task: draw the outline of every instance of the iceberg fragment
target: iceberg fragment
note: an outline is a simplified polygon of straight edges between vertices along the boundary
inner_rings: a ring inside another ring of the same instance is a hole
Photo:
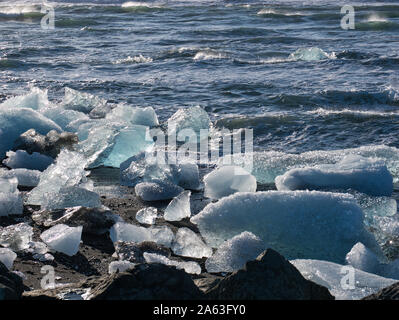
[[[106,100],[100,98],[91,94],[80,92],[76,90],[66,87],[65,92],[64,98],[62,104],[64,109],[79,111],[87,114],[91,112],[93,109],[101,107],[107,104]]]
[[[11,270],[13,266],[14,261],[17,257],[17,254],[10,249],[8,248],[0,248],[0,262],[1,262],[5,265],[8,270]]]
[[[19,215],[23,213],[23,201],[21,196],[17,188],[18,184],[18,180],[15,178],[10,179],[6,179],[0,178],[0,216]]]
[[[89,116],[82,112],[77,111],[73,110],[65,110],[64,108],[60,107],[57,107],[53,108],[49,108],[40,112],[48,118],[52,120],[62,128],[63,130],[68,131],[69,127],[68,127],[71,122],[79,120],[86,120],[86,121],[90,119]]]
[[[380,266],[380,262],[378,258],[372,251],[367,248],[360,242],[355,244],[349,253],[347,254],[345,259],[347,263],[355,268],[369,273],[378,274]]]
[[[144,182],[140,183],[135,186],[135,192],[138,197],[145,201],[156,201],[172,199],[185,190],[171,182],[165,181],[155,181],[153,182]]]
[[[140,210],[136,213],[136,219],[139,223],[152,225],[152,223],[153,225],[158,217],[158,213],[156,208],[152,207],[147,207]]]
[[[3,164],[12,169],[23,168],[33,170],[44,171],[47,167],[53,163],[54,159],[45,155],[35,152],[32,155],[23,150],[17,150],[16,152],[10,151],[6,152],[7,159],[3,160]]]
[[[96,193],[81,187],[71,186],[73,187],[63,187],[56,192],[47,192],[41,203],[42,209],[51,210],[61,209],[82,206],[80,207],[93,208],[98,208],[102,206],[100,199],[100,196]]]
[[[0,178],[7,179],[9,179],[16,178],[19,186],[28,187],[35,187],[39,184],[41,172],[37,170],[20,169],[6,170],[1,170],[0,168]]]
[[[109,268],[108,270],[109,274],[113,274],[119,272],[124,272],[128,270],[133,269],[135,266],[135,264],[128,261],[114,261],[109,264]]]
[[[40,237],[50,248],[58,252],[64,253],[69,256],[74,256],[79,250],[83,226],[75,227],[70,227],[66,225],[62,224],[58,224],[43,232]]]
[[[366,231],[363,221],[363,212],[351,195],[316,191],[296,191],[292,192],[272,191],[267,192],[245,193],[238,193],[221,199],[217,202],[209,204],[198,214],[191,218],[191,222],[197,225],[206,242],[213,247],[217,247],[225,241],[245,231],[251,232],[256,235],[271,247],[289,259],[302,258],[310,258],[343,263],[347,253],[357,242],[361,242],[378,254],[382,254],[380,248],[371,234]]]
[[[20,251],[28,248],[33,236],[33,228],[25,223],[21,223],[14,225],[10,225],[6,227],[0,229],[0,245],[11,249],[15,251]]]
[[[165,210],[164,215],[164,219],[168,221],[179,221],[185,218],[189,218],[191,215],[190,201],[191,191],[184,191],[172,200],[169,204]]]
[[[172,245],[172,251],[177,255],[186,257],[197,258],[210,257],[212,254],[212,248],[208,247],[196,233],[191,230],[187,228],[183,227],[178,230],[176,236],[174,243]]]
[[[250,232],[243,232],[222,244],[213,255],[206,260],[205,265],[207,271],[212,273],[227,272],[233,272],[243,268],[246,262],[256,259],[266,248],[265,244],[260,239]]]
[[[352,155],[344,158],[338,163],[331,165],[321,165],[313,167],[298,168],[289,170],[283,175],[276,177],[275,182],[278,190],[329,189],[353,189],[374,196],[390,196],[393,191],[393,180],[391,175],[384,163],[381,160],[369,159],[359,156]]]
[[[257,187],[256,178],[249,173],[244,169],[240,167],[236,166],[223,166],[225,167],[218,168],[208,174],[204,177],[205,191],[204,195],[209,198],[214,199],[219,199],[237,192],[255,192]]]
[[[174,266],[178,269],[181,269],[190,274],[201,274],[201,268],[199,264],[195,262],[190,261],[188,262],[181,262],[172,260],[162,255],[157,254],[153,253],[149,253],[145,252],[143,255],[146,262],[149,263],[158,263],[170,266]]]
[[[47,90],[42,90],[36,87],[32,87],[30,92],[24,95],[13,97],[8,99],[0,104],[0,109],[26,108],[29,108],[35,110],[39,110],[50,106],[51,105],[48,99],[48,95]]]
[[[133,107],[121,104],[116,107],[109,113],[105,116],[107,120],[114,121],[127,122],[132,125],[141,125],[151,127],[158,126],[159,124],[157,116],[153,108],[152,107],[138,108]]]
[[[130,242],[134,242],[138,243],[146,241],[152,241],[152,235],[149,229],[143,227],[130,224],[123,222],[117,222],[111,227],[110,232],[110,238],[114,243],[119,241]]]
[[[153,227],[149,228],[150,234],[151,232],[152,241],[160,245],[162,245],[169,248],[172,246],[172,242],[174,241],[175,237],[173,231],[167,226],[160,226],[158,227]]]
[[[199,172],[198,165],[194,163],[182,163],[178,164],[178,178],[177,176],[178,185],[185,189],[195,190],[199,189],[200,185]]]

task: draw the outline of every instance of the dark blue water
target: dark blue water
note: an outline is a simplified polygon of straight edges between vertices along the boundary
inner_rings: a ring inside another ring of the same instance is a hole
[[[112,102],[126,102],[133,105],[153,106],[161,120],[165,120],[180,107],[199,105],[207,110],[218,127],[254,129],[255,149],[278,150],[297,152],[320,149],[333,149],[382,144],[399,147],[399,5],[397,1],[385,2],[355,2],[355,30],[343,30],[340,25],[342,2],[318,1],[266,1],[262,2],[218,1],[173,1],[130,3],[123,1],[83,1],[53,2],[55,13],[55,30],[41,30],[40,23],[42,15],[39,4],[0,1],[0,100],[27,92],[32,85],[48,89],[50,98],[61,101],[65,86],[100,96]],[[308,48],[313,48],[310,56],[306,54]]]

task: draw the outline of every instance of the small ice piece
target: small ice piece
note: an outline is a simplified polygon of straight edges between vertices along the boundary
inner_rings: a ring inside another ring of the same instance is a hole
[[[136,195],[140,197],[143,201],[156,201],[172,199],[184,191],[184,189],[168,181],[160,181],[156,180],[153,182],[145,182],[137,184],[135,188]]]
[[[150,127],[158,126],[159,124],[157,116],[153,108],[151,107],[147,107],[143,108],[133,107],[123,104],[119,104],[119,105],[106,115],[106,119],[113,121],[122,121],[122,122],[126,121],[130,124],[137,125],[142,125]]]
[[[79,250],[83,226],[75,227],[70,227],[66,225],[62,224],[58,224],[43,232],[40,237],[50,248],[58,252],[61,252],[69,256],[75,255]]]
[[[187,228],[183,227],[178,230],[174,243],[172,245],[172,251],[177,255],[188,257],[197,258],[210,257],[212,254],[212,249],[205,244],[198,235],[191,230]]]
[[[134,225],[123,222],[116,222],[110,229],[110,237],[113,242],[121,241],[128,242],[134,242],[138,243],[146,241],[152,241],[152,235],[150,230],[146,228],[139,226]]]
[[[169,259],[166,257],[158,254],[145,252],[143,255],[147,263],[158,263],[170,266],[174,266],[178,269],[181,269],[190,274],[201,274],[201,268],[199,264],[195,262],[190,261],[188,262],[180,262]]]
[[[16,193],[18,189],[17,190],[18,184],[18,179],[15,177],[0,177],[0,193]],[[2,173],[4,172],[2,171],[1,171]]]
[[[189,130],[197,135],[198,141],[207,137],[208,137],[208,134],[205,135],[201,134],[201,130],[209,130],[211,125],[210,119],[206,111],[199,106],[196,106],[187,108],[183,109],[180,109],[173,115],[168,119],[168,136],[175,136],[177,141],[184,141],[186,134]],[[182,137],[178,136],[182,133]]]
[[[216,169],[208,174],[204,177],[205,191],[204,195],[209,198],[214,199],[219,199],[237,192],[255,192],[257,187],[256,178],[249,173],[244,169],[240,167],[236,166],[225,166],[220,168]]]
[[[52,210],[61,209],[80,206],[90,208],[98,208],[102,206],[100,199],[100,196],[96,193],[80,187],[73,186],[73,187],[62,188],[56,192],[50,192],[46,193],[46,197],[42,201],[41,209]]]
[[[48,118],[52,120],[60,126],[63,130],[67,131],[68,127],[71,122],[79,120],[86,121],[90,119],[89,116],[82,112],[81,112],[74,110],[65,110],[64,108],[60,107],[52,107],[54,108],[49,108],[40,112]]]
[[[196,190],[198,189],[200,185],[199,174],[198,165],[194,163],[180,163],[178,166],[178,185],[185,189]]]
[[[206,260],[205,266],[208,272],[214,273],[225,272],[233,272],[243,268],[246,262],[256,259],[266,248],[263,241],[250,232],[244,232],[223,243],[211,257]]]
[[[0,229],[0,244],[4,247],[8,247],[15,251],[20,251],[29,248],[29,244],[32,240],[33,234],[33,228],[25,223],[18,223],[20,224],[10,225]]]
[[[8,270],[11,270],[15,259],[17,258],[17,254],[10,249],[8,248],[0,248],[0,262],[1,262],[5,265]]]
[[[48,99],[48,94],[47,90],[42,90],[36,87],[32,87],[29,93],[22,95],[13,97],[8,99],[0,104],[0,109],[26,108],[29,108],[35,110],[40,110],[47,107],[51,105]]]
[[[23,212],[23,202],[22,198],[18,192],[12,193],[4,193],[0,192],[0,216],[17,215],[21,215]]]
[[[44,171],[48,166],[52,164],[54,160],[51,157],[35,152],[31,154],[28,153],[24,150],[17,150],[16,152],[12,151],[8,151],[6,154],[7,158],[3,162],[3,164],[12,169],[24,168],[26,169]]]
[[[298,259],[290,261],[300,272],[305,278],[318,284],[327,287],[332,295],[338,300],[359,300],[397,282],[397,280],[386,278],[362,271],[355,268],[351,269],[351,267],[330,262],[317,260]],[[345,282],[343,287],[343,276],[352,277],[353,282]],[[349,287],[353,284],[353,288]]]
[[[19,186],[30,187],[35,187],[39,184],[41,173],[41,172],[37,170],[33,170],[18,168],[20,169],[4,170],[0,169],[0,178],[10,179],[15,178],[17,179],[18,183]]]
[[[112,261],[109,265],[109,266],[108,270],[109,274],[119,273],[120,272],[124,272],[128,270],[133,269],[135,266],[135,264],[131,262],[127,261]]]
[[[139,223],[152,225],[153,224],[154,224],[158,216],[157,208],[151,207],[147,207],[140,210],[136,213],[136,219]]]
[[[28,243],[28,247],[24,250],[26,251],[33,254],[41,254],[43,255],[48,252],[48,248],[46,244],[42,242],[38,242],[32,241]]]
[[[155,242],[160,245],[170,248],[175,238],[173,231],[167,226],[160,226],[158,227],[153,227],[149,228],[150,233],[151,231],[151,236],[154,242]]]
[[[318,189],[347,189],[351,188],[369,195],[376,196],[390,196],[393,191],[393,179],[391,175],[383,161],[379,160],[368,159],[360,156],[351,155],[342,159],[339,163],[332,165],[321,165],[313,167],[298,168],[290,170],[283,175],[276,177],[275,182],[278,190],[298,190],[309,189],[313,190]]]
[[[107,101],[91,94],[82,92],[66,87],[65,92],[64,98],[62,104],[64,109],[79,111],[88,114],[94,109],[106,105]]]
[[[347,255],[345,259],[347,263],[355,268],[366,272],[375,274],[379,274],[380,262],[376,255],[372,251],[365,247],[362,243],[358,242],[351,250]]]
[[[179,221],[185,218],[189,218],[191,215],[190,201],[191,191],[184,191],[179,195],[172,200],[169,204],[165,210],[164,215],[164,219],[168,221]]]
[[[50,262],[54,260],[54,256],[48,253],[41,254],[39,253],[35,253],[37,254],[33,254],[33,258],[36,260],[38,260],[42,262]]]

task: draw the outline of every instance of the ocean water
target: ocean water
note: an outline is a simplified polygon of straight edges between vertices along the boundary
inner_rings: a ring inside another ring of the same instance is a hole
[[[208,112],[217,127],[254,129],[254,150],[275,150],[289,152],[338,149],[381,144],[398,147],[399,119],[399,7],[398,1],[361,1],[351,3],[355,9],[355,30],[343,30],[340,25],[341,7],[347,1],[224,1],[220,0],[154,1],[131,2],[123,1],[110,1],[71,0],[50,2],[55,11],[55,30],[41,29],[41,1],[0,1],[0,102],[9,97],[25,93],[33,86],[47,89],[52,100],[61,100],[66,87],[93,94],[112,102],[125,102],[133,105],[154,107],[160,119],[165,120],[179,108],[200,105]]]

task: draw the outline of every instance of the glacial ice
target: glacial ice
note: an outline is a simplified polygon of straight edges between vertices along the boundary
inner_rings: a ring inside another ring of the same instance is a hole
[[[231,154],[222,158],[218,161],[218,166],[229,165],[236,165],[240,166],[244,159],[244,163],[247,163],[247,160],[253,162],[253,169],[251,173],[254,175],[259,183],[268,184],[273,184],[277,176],[282,175],[287,171],[294,168],[310,167],[323,164],[335,164],[339,162],[345,157],[351,155],[358,155],[367,158],[379,159],[383,161],[394,178],[394,183],[399,182],[399,149],[382,145],[377,145],[373,146],[365,146],[354,148],[325,151],[320,150],[294,154],[274,151],[258,152],[249,153],[244,155],[240,154],[231,156]]]
[[[271,247],[289,259],[302,258],[317,259],[343,263],[347,252],[358,242],[362,242],[377,254],[382,254],[380,249],[372,235],[367,232],[363,223],[363,212],[351,195],[316,191],[292,191],[288,192],[276,191],[266,191],[268,192],[244,193],[238,193],[221,199],[217,202],[209,204],[198,214],[191,218],[191,222],[197,225],[203,237],[210,246],[217,247],[225,241],[245,231],[251,232],[256,235]]]
[[[70,187],[63,187],[55,192],[47,192],[42,200],[41,205],[42,209],[51,210],[61,209],[73,207],[81,206],[89,208],[98,208],[102,206],[99,195],[94,192],[81,187],[72,186]]]
[[[191,230],[187,228],[183,227],[178,229],[175,239],[174,243],[172,245],[172,251],[177,255],[186,257],[197,258],[210,257],[212,254],[212,248],[206,245],[198,235]]]
[[[147,207],[140,210],[136,213],[136,219],[139,223],[153,225],[158,217],[158,215],[157,208],[151,207]]]
[[[172,230],[167,226],[161,226],[157,227],[153,227],[149,228],[150,234],[151,232],[152,241],[158,243],[156,244],[162,245],[169,248],[171,247],[174,240],[175,240],[175,236]]]
[[[9,179],[15,182],[14,184],[10,184],[8,179],[0,179],[0,216],[19,215],[23,213],[23,201],[21,196],[18,190],[15,190],[17,185],[17,179]],[[8,191],[13,189],[16,191]]]
[[[185,218],[189,218],[191,215],[190,201],[191,191],[184,191],[172,200],[167,207],[164,212],[164,219],[167,221],[179,221]]]
[[[228,272],[233,272],[243,268],[246,262],[256,259],[266,248],[265,244],[260,239],[250,232],[244,232],[223,243],[212,256],[207,259],[205,265],[207,271],[211,273]]]
[[[58,252],[61,252],[69,256],[74,256],[79,250],[83,226],[75,227],[70,227],[66,225],[62,224],[58,224],[43,232],[40,237],[50,248]]]
[[[151,127],[158,126],[159,124],[157,116],[153,108],[149,107],[142,108],[127,106],[129,105],[120,104],[106,115],[106,119],[109,120],[114,121],[127,122],[131,125],[141,125]]]
[[[15,177],[3,177],[3,175],[0,179],[0,193],[16,193],[18,189],[17,190],[18,184],[18,179]]]
[[[177,167],[177,177],[178,185],[185,189],[196,190],[198,190],[200,186],[199,172],[198,165],[194,163],[190,163],[186,162],[187,163],[179,163]]]
[[[143,255],[147,263],[158,263],[170,266],[174,266],[178,269],[181,269],[190,274],[201,274],[201,268],[199,264],[195,262],[190,261],[186,262],[180,262],[169,259],[165,256],[154,253],[149,253],[145,252]]]
[[[11,150],[16,139],[23,133],[30,129],[34,129],[41,134],[46,134],[53,129],[60,133],[62,130],[58,125],[51,120],[45,117],[35,110],[24,108],[20,108],[18,109],[0,109],[0,159],[4,158],[7,151]]]
[[[380,261],[376,255],[369,249],[365,247],[362,243],[358,242],[359,243],[355,244],[348,254],[347,254],[345,259],[347,264],[351,265],[355,268],[369,273],[378,274],[380,266]]]
[[[7,158],[3,162],[3,164],[12,169],[24,168],[26,169],[44,171],[47,167],[53,163],[54,159],[45,155],[35,152],[30,154],[23,150],[17,150],[16,152],[12,151],[8,151],[6,154]]]
[[[353,189],[374,196],[390,196],[393,191],[393,180],[391,175],[384,163],[380,160],[370,159],[355,155],[351,155],[343,158],[341,161],[335,164],[328,164],[312,167],[298,168],[289,170],[283,175],[276,177],[275,183],[278,190],[298,190],[309,189],[313,190],[318,189]]]
[[[73,110],[89,114],[92,110],[96,108],[100,108],[106,105],[107,101],[91,94],[86,93],[82,92],[66,87],[65,90],[65,94],[62,103],[63,108],[69,110]]]
[[[13,266],[14,261],[17,257],[17,254],[10,249],[8,248],[0,248],[0,262],[1,262],[5,265],[7,269],[11,270]]]
[[[237,192],[255,192],[257,187],[256,178],[244,169],[240,167],[236,166],[225,166],[216,169],[208,174],[204,177],[205,191],[204,195],[209,198],[214,199],[219,199]]]
[[[22,169],[4,170],[0,169],[0,178],[5,179],[9,179],[16,178],[19,186],[30,187],[35,187],[39,184],[41,172],[37,170]]]
[[[25,223],[20,223],[15,225],[10,225],[6,227],[2,228],[0,226],[0,245],[11,249],[15,251],[20,251],[28,248],[33,236],[33,228]]]
[[[32,87],[29,93],[22,95],[13,97],[8,99],[0,104],[0,110],[2,109],[25,108],[29,108],[35,110],[39,110],[50,106],[50,101],[49,103],[48,97],[47,90],[42,90],[36,87]]]
[[[86,159],[81,154],[63,149],[55,161],[56,162],[51,165],[41,174],[38,186],[31,191],[28,196],[27,203],[34,205],[42,205],[46,200],[48,193],[58,193],[63,188],[78,186],[82,182],[86,182],[86,173],[84,169],[86,165]]]
[[[168,135],[175,136],[177,141],[184,141],[185,137],[184,129],[190,130],[196,134],[198,141],[208,137],[208,135],[204,136],[201,136],[201,129],[209,130],[211,125],[210,119],[206,111],[199,106],[196,106],[187,108],[183,109],[180,109],[168,119]],[[179,134],[183,135],[179,139]]]
[[[172,199],[185,190],[169,181],[163,181],[155,180],[152,182],[143,182],[136,185],[135,188],[136,195],[140,197],[143,201],[156,201]]]
[[[305,278],[328,288],[331,294],[338,300],[358,300],[369,295],[377,292],[382,289],[391,285],[397,281],[397,280],[386,278],[362,271],[357,269],[353,269],[354,273],[353,283],[351,283],[350,278],[352,270],[347,266],[342,265],[330,262],[317,260],[298,259],[290,261],[301,273]]]
[[[64,131],[68,131],[68,127],[71,122],[79,120],[84,120],[88,121],[90,119],[88,115],[82,112],[77,111],[73,110],[65,110],[64,108],[60,107],[56,107],[52,108],[49,108],[41,111],[41,113],[49,119],[50,119],[60,126]]]
[[[124,272],[128,270],[133,269],[135,266],[135,264],[131,262],[127,261],[113,261],[109,264],[109,268],[108,270],[109,274],[113,274],[119,272]]]

